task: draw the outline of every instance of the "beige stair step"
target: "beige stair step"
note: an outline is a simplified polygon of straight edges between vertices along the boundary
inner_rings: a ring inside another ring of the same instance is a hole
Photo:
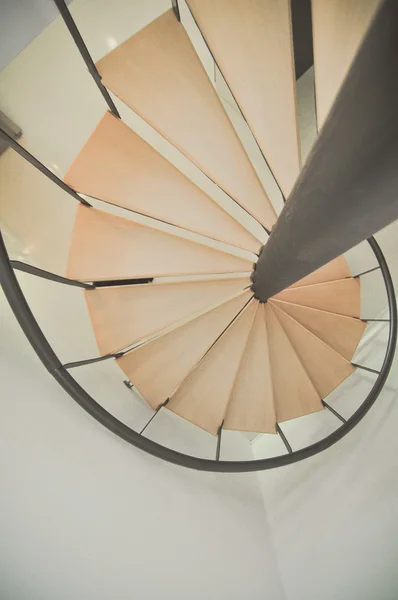
[[[352,275],[344,256],[340,256],[293,284],[289,287],[298,287],[342,279],[353,276]]]
[[[273,297],[276,299],[343,315],[360,318],[360,283],[359,279],[349,278],[345,279],[304,286],[305,287],[289,288],[281,292]]]
[[[323,409],[320,396],[303,366],[269,302],[264,305],[270,353],[270,358],[276,418],[277,422],[281,422],[305,415]]]
[[[175,276],[200,274],[248,272],[252,270],[252,262],[183,238],[92,208],[78,206],[71,244],[67,272],[69,278],[87,281],[127,279],[146,277]]]
[[[270,302],[292,317],[345,358],[350,361],[366,328],[367,323],[358,319],[325,311],[278,300],[275,298]]]
[[[274,304],[272,307],[277,317],[302,364],[307,372],[317,391],[321,398],[325,398],[343,381],[354,372],[354,368],[349,361],[344,358],[310,331],[286,313],[281,310]]]
[[[318,130],[323,125],[338,92],[359,47],[380,4],[380,0],[312,0],[312,16],[316,101]]]
[[[66,174],[64,181],[79,192],[141,213],[179,226],[189,230],[257,253],[261,243],[188,178],[118,118],[107,112],[102,119]]]
[[[207,75],[183,27],[170,9],[98,62],[97,67],[102,77],[103,84],[115,94],[193,162],[219,186],[265,226],[269,231],[276,220],[275,212]]]
[[[122,356],[117,362],[128,378],[152,407],[156,409],[168,398],[199,361],[218,337],[250,299],[252,295],[252,291],[245,291],[238,296],[181,326],[142,345]]]
[[[236,375],[253,321],[258,303],[256,300],[252,300],[240,314],[194,369],[171,396],[167,408],[184,418],[215,435],[223,420]]]
[[[245,278],[233,278],[220,280],[167,283],[160,283],[102,288],[86,291],[85,296],[98,347],[101,355],[116,352],[127,347],[140,340],[150,336],[169,326],[198,312],[212,307],[217,304],[225,301],[242,292],[246,286],[250,284],[250,280]]]
[[[264,433],[275,433],[276,417],[275,413],[267,333],[264,315],[263,306],[259,304],[236,377],[230,400],[226,412],[223,428],[233,430]]]
[[[292,44],[292,30],[290,8],[290,0],[261,0],[187,0],[188,4],[199,27],[220,69],[247,121],[267,161],[285,196],[288,196],[298,175],[301,164],[298,137],[295,90],[296,86]]]

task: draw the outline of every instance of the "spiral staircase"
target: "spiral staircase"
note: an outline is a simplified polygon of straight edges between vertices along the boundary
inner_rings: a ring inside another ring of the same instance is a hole
[[[361,273],[352,273],[343,254],[311,267],[273,293],[265,295],[267,245],[279,229],[279,218],[182,24],[178,3],[108,54],[94,66],[67,7],[59,0],[55,1],[111,110],[106,112],[61,181],[14,140],[6,138],[11,146],[78,201],[66,272],[62,277],[9,259],[3,244],[1,255],[2,284],[13,310],[44,364],[69,394],[102,424],[137,447],[177,464],[204,470],[240,471],[270,468],[305,458],[330,446],[356,425],[375,401],[386,380],[395,349],[397,321],[394,291],[386,262],[374,238],[367,236],[385,282],[390,312],[390,328],[385,360],[380,372],[355,363],[352,358],[368,324],[361,315]],[[290,1],[187,0],[187,5],[286,203],[280,218],[288,215],[301,177],[310,171],[312,155],[303,170],[296,105],[296,82]],[[92,399],[71,376],[71,368],[105,360],[115,360],[128,387],[134,387],[154,411],[151,421],[161,409],[171,412],[216,436],[214,461],[185,455],[147,439],[144,431],[131,430]],[[321,133],[351,65],[382,3],[378,1],[333,3],[322,0],[312,0],[312,18],[317,124]],[[16,281],[13,268],[79,287],[84,295],[99,351],[99,356],[62,365],[37,325]],[[176,148],[227,195],[234,210],[227,211],[121,120],[110,91]],[[287,454],[255,461],[221,461],[220,452],[223,430],[281,436]],[[293,450],[283,431],[284,422],[328,409],[336,416],[336,431],[310,447]],[[359,367],[376,375],[371,392],[352,416],[344,419],[328,402],[328,396]],[[243,224],[252,221],[262,225],[262,235]],[[113,206],[125,210],[125,218],[112,212]],[[149,217],[145,223],[135,220],[136,215]],[[235,215],[245,214],[244,222]]]

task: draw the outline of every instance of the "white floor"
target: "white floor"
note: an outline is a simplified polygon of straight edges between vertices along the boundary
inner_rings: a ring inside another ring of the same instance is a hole
[[[398,596],[398,579],[394,565],[398,555],[398,497],[396,448],[398,361],[376,406],[355,430],[329,451],[301,463],[259,475],[223,476],[186,471],[143,455],[102,429],[76,406],[42,368],[1,297],[1,361],[0,475],[4,489],[0,502],[0,595],[3,600],[92,598],[157,598],[160,594],[176,598],[240,598],[252,594],[277,600],[394,599]],[[61,178],[107,108],[61,20],[57,19],[0,73],[0,108],[24,130],[23,144]],[[75,202],[9,150],[0,159],[0,217],[11,256],[63,274],[75,209]],[[81,291],[20,274],[19,280],[39,322],[63,362],[96,356],[97,350]],[[169,0],[74,0],[71,10],[95,61],[169,7]],[[139,428],[152,414],[147,405],[122,385],[123,374],[112,363],[100,363],[75,372],[76,377],[96,399],[129,425]],[[124,120],[258,235],[262,235],[258,225],[237,208],[187,160],[116,99]],[[212,458],[216,447],[213,437],[166,412],[157,416],[147,436],[182,451]],[[252,444],[240,434],[223,434],[223,459],[260,457],[282,452],[281,443],[263,435]],[[216,74],[215,83],[277,210],[281,209],[281,199],[220,78]],[[335,427],[335,417],[326,411],[284,426],[293,447],[309,444]],[[299,81],[299,113],[304,155],[308,153],[315,136],[311,70]],[[353,412],[371,384],[372,376],[358,372],[330,400],[345,417]],[[379,317],[387,305],[378,272],[365,277],[362,288],[362,317]],[[385,326],[371,325],[356,359],[378,369],[385,344]],[[398,287],[397,224],[377,234]],[[184,22],[213,81],[215,68],[182,3]],[[365,243],[347,254],[354,273],[376,264]]]

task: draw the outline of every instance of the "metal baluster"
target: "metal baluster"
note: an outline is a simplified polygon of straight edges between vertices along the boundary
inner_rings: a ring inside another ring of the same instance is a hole
[[[52,181],[76,200],[88,207],[93,206],[78,194],[78,193],[65,183],[51,171],[42,163],[15,140],[7,134],[4,130],[0,128],[0,139],[4,140],[10,147]]]
[[[64,0],[54,0],[55,3],[69,31],[73,38],[75,43],[79,50],[81,55],[85,62],[88,69],[107,104],[110,110],[116,117],[120,118],[120,115],[108,91],[102,83],[101,79],[102,79],[79,31],[74,21]]]
[[[276,430],[280,436],[285,446],[289,453],[292,453],[292,448],[289,443],[286,437],[283,432],[278,423],[276,423]]]
[[[159,406],[146,424],[140,432],[141,435],[159,412],[160,410],[160,409],[167,405],[168,401],[169,403],[169,397],[164,403]]]
[[[346,419],[343,418],[339,413],[323,400],[321,400],[322,403],[324,407],[328,409],[331,413],[335,415],[338,419],[344,423],[346,423]]]
[[[89,284],[57,275],[29,264],[19,261],[15,260],[11,260],[11,265],[13,268],[36,276],[42,278],[56,282],[72,286],[80,287],[86,289],[93,289],[96,287],[92,284]]]
[[[217,462],[220,458],[221,445],[222,431],[224,421],[224,419],[218,429],[217,434],[216,457]]]

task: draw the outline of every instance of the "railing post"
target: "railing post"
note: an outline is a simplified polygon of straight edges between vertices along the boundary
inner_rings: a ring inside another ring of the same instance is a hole
[[[217,436],[216,455],[216,461],[219,461],[220,459],[221,446],[222,432],[224,421],[224,419],[221,424],[218,428],[217,432]]]
[[[54,0],[57,7],[83,58],[91,75],[96,83],[110,110],[116,117],[120,118],[120,115],[108,91],[102,83],[101,77],[77,27],[64,0]]]
[[[174,13],[176,17],[179,22],[181,21],[180,13],[179,9],[178,0],[172,0],[172,8]]]
[[[78,193],[65,183],[51,171],[42,163],[15,140],[0,128],[0,141],[2,140],[15,151],[26,160],[47,177],[62,189],[82,204],[88,207],[93,206],[78,194]]]
[[[16,260],[10,260],[12,268],[45,279],[59,283],[77,287],[85,289],[95,289],[94,285],[71,279],[55,274],[29,264]]]

